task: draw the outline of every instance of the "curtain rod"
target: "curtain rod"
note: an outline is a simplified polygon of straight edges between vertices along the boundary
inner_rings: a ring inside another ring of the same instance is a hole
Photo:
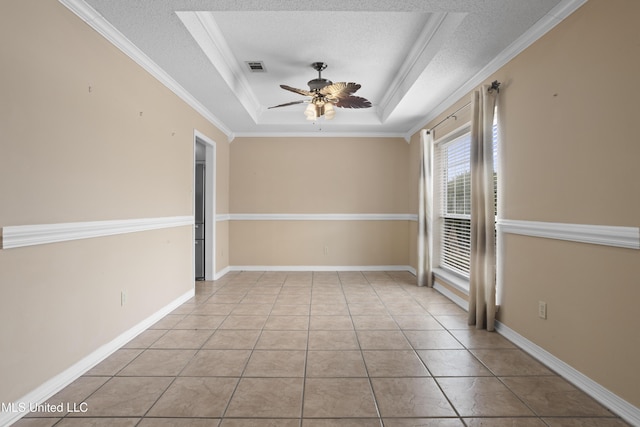
[[[449,119],[457,116],[455,116],[458,112],[467,107],[472,103],[468,102],[447,116],[431,128],[427,129],[427,133],[431,133],[433,131],[440,125]]]
[[[467,107],[472,103],[468,102],[447,116],[431,128],[427,129],[427,133],[429,133],[433,131],[440,125],[449,119],[457,116],[455,116],[458,112]],[[499,92],[499,88],[501,84],[501,83],[496,80],[492,82],[490,87],[488,89],[489,94],[495,90],[498,94]]]

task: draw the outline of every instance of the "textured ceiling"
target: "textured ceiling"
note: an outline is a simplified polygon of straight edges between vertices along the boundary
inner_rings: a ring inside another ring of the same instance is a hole
[[[230,136],[247,135],[336,135],[407,136],[419,129],[430,118],[482,80],[504,62],[556,24],[586,0],[326,0],[321,2],[291,0],[60,0],[105,35],[145,66],[155,69]],[[329,64],[322,76],[333,81],[353,81],[363,85],[357,94],[371,100],[373,108],[358,110],[337,109],[335,120],[310,122],[303,116],[304,104],[274,109],[266,107],[302,99],[300,95],[282,90],[280,84],[307,89],[306,82],[318,75],[309,65],[316,60]],[[263,61],[267,72],[252,74],[244,61]]]

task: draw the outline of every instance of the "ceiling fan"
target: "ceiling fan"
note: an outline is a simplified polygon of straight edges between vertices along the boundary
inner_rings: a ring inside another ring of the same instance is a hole
[[[314,62],[310,66],[318,72],[318,78],[310,80],[308,83],[310,90],[297,89],[286,85],[280,85],[281,88],[298,94],[310,97],[311,99],[296,101],[269,107],[270,109],[305,103],[309,104],[304,113],[308,120],[314,120],[324,115],[326,120],[330,120],[334,118],[335,114],[334,106],[342,108],[368,108],[372,106],[371,102],[366,99],[352,94],[360,89],[361,85],[353,82],[342,82],[334,83],[327,79],[322,78],[321,72],[327,68],[327,64],[323,62]]]

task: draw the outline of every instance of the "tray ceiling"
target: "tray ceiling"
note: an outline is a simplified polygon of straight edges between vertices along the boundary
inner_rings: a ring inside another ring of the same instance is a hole
[[[332,0],[320,2],[284,0],[59,0],[197,109],[229,136],[314,135],[409,136],[563,19],[587,0],[406,0]],[[302,99],[300,95],[282,90],[280,83],[307,90],[307,81],[318,76],[309,64],[318,60],[329,64],[322,76],[333,81],[357,82],[363,86],[356,94],[372,101],[373,108],[356,110],[337,108],[335,118],[327,122],[324,117],[312,122],[305,120],[303,103],[273,110],[267,107]],[[247,62],[260,61],[266,70],[253,73]]]

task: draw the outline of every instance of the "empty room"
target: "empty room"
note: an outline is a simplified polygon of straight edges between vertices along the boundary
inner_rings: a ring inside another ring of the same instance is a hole
[[[640,142],[635,131],[640,95],[640,2],[635,0],[339,1],[117,0],[3,0],[0,9],[0,426],[439,427],[640,427],[640,324],[634,314],[640,297]]]

